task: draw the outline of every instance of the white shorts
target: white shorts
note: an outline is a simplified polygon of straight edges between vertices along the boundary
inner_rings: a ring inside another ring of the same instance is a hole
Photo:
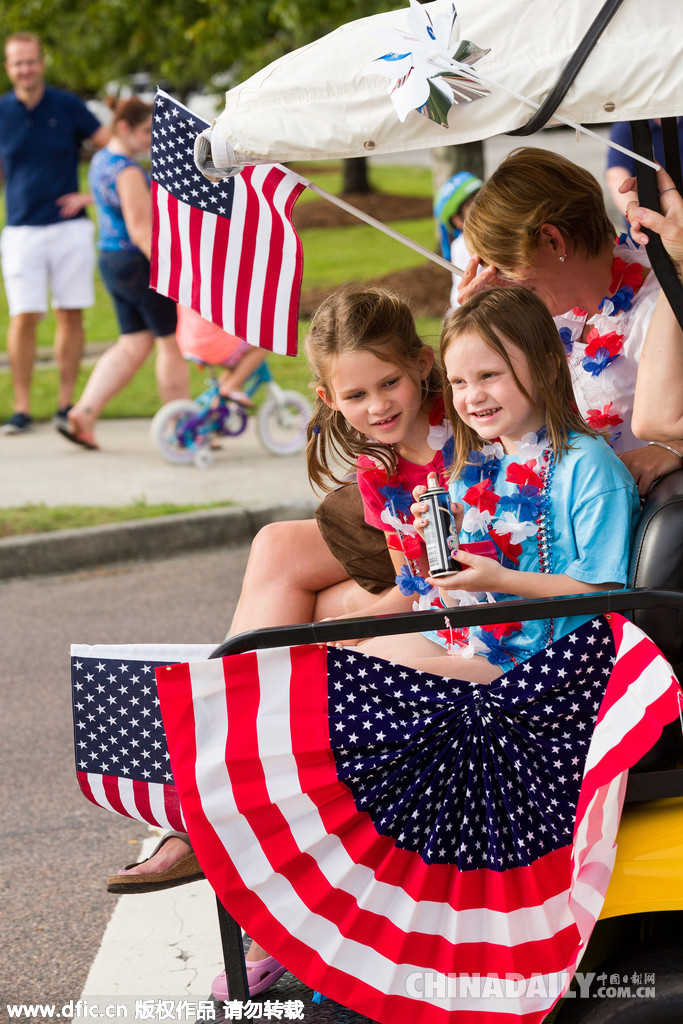
[[[89,218],[83,217],[45,226],[5,226],[0,237],[2,269],[10,316],[15,316],[21,313],[46,313],[48,309],[48,292],[51,292],[52,306],[56,309],[84,309],[94,305],[94,274],[96,258],[94,243],[95,225]]]

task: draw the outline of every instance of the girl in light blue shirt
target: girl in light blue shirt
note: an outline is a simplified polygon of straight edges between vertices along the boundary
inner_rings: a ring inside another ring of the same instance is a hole
[[[512,287],[484,291],[452,314],[444,325],[441,342],[445,407],[453,425],[455,449],[450,489],[458,535],[454,540],[454,573],[425,581],[434,587],[420,598],[420,607],[449,606],[511,597],[544,598],[624,587],[640,502],[631,476],[600,434],[586,425],[576,409],[565,354],[553,322],[544,304],[527,289]],[[501,626],[373,639],[361,649],[419,669],[476,682],[489,682],[574,630],[591,616],[507,623]],[[418,518],[415,525],[421,529],[426,520]],[[415,489],[417,501],[424,488]]]

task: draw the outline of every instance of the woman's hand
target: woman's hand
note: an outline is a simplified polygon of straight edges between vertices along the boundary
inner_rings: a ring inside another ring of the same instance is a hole
[[[648,445],[619,454],[620,458],[633,477],[640,497],[645,497],[656,480],[682,468],[682,460],[672,452],[658,445]],[[683,444],[672,440],[671,445],[678,450],[683,450]]]
[[[495,286],[503,286],[509,283],[502,278],[495,267],[490,265],[485,266],[479,256],[473,256],[469,261],[458,286],[457,296],[459,305],[461,305],[478,293]]]
[[[93,202],[92,193],[85,193],[75,192],[64,194],[59,197],[56,201],[60,216],[65,219],[70,219],[80,214],[84,208]]]
[[[657,172],[657,182],[660,199],[660,211],[656,212],[647,208],[639,206],[634,200],[628,204],[626,214],[630,224],[631,235],[638,244],[646,245],[649,239],[643,228],[659,234],[666,250],[677,267],[679,277],[683,271],[683,198],[676,189],[672,179],[664,169]],[[627,178],[620,187],[620,192],[624,193],[635,190],[636,178]]]

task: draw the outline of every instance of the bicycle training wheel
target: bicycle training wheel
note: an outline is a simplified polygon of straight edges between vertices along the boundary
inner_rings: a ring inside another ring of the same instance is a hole
[[[150,432],[153,441],[164,458],[172,464],[191,464],[195,458],[194,432],[184,430],[184,426],[198,411],[198,404],[190,399],[179,399],[167,403],[159,409],[151,421]]]
[[[257,415],[258,430],[263,444],[272,454],[285,456],[302,451],[306,444],[306,426],[312,414],[312,409],[308,401],[296,391],[282,391],[280,400],[270,396],[261,406]]]

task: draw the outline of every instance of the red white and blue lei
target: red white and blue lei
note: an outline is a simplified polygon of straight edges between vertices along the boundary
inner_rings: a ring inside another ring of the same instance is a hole
[[[630,312],[650,268],[645,249],[634,242],[629,235],[622,235],[614,252],[609,294],[601,301],[598,313],[589,318],[586,310],[575,307],[567,313],[554,318],[569,361],[578,404],[585,421],[595,429],[608,429],[610,444],[618,443],[625,429],[630,436],[633,391],[639,351],[626,353],[625,349],[630,333]],[[586,325],[590,327],[586,339],[581,340]],[[627,436],[626,447],[630,447],[632,441]],[[608,366],[614,368],[605,375]]]
[[[528,565],[531,544],[538,552],[538,571],[552,573],[552,559],[547,526],[550,489],[554,464],[552,449],[543,427],[539,432],[525,435],[518,446],[517,459],[505,467],[505,480],[515,486],[507,494],[501,495],[494,490],[505,454],[501,442],[494,442],[471,452],[460,479],[467,488],[459,499],[465,506],[459,549],[485,553],[510,569],[519,569],[521,559]],[[494,664],[516,663],[530,654],[515,643],[515,638],[522,630],[522,623],[516,622],[487,628],[477,627],[455,630],[448,628],[436,634],[448,649],[466,657],[481,655]],[[397,582],[403,594],[416,594],[415,610],[443,606],[439,592],[421,577],[414,562],[407,558]],[[475,604],[494,600],[508,595],[476,594],[456,589],[447,594],[459,604]],[[544,624],[542,647],[549,646],[553,637],[553,621],[549,618]],[[410,526],[410,539],[414,531]]]
[[[372,484],[384,501],[384,508],[380,517],[382,521],[392,532],[387,532],[387,543],[390,549],[402,551],[405,563],[395,581],[404,595],[424,594],[433,590],[420,575],[417,562],[425,553],[424,543],[412,524],[410,509],[414,499],[406,484],[406,477],[399,471],[389,475],[383,465],[376,459],[371,459],[375,468],[362,468],[365,479],[371,478]],[[443,465],[442,475],[445,482],[453,461],[454,443],[452,428],[444,412],[443,400],[439,396],[434,402],[429,418],[429,431],[427,442],[431,449],[441,454]]]

